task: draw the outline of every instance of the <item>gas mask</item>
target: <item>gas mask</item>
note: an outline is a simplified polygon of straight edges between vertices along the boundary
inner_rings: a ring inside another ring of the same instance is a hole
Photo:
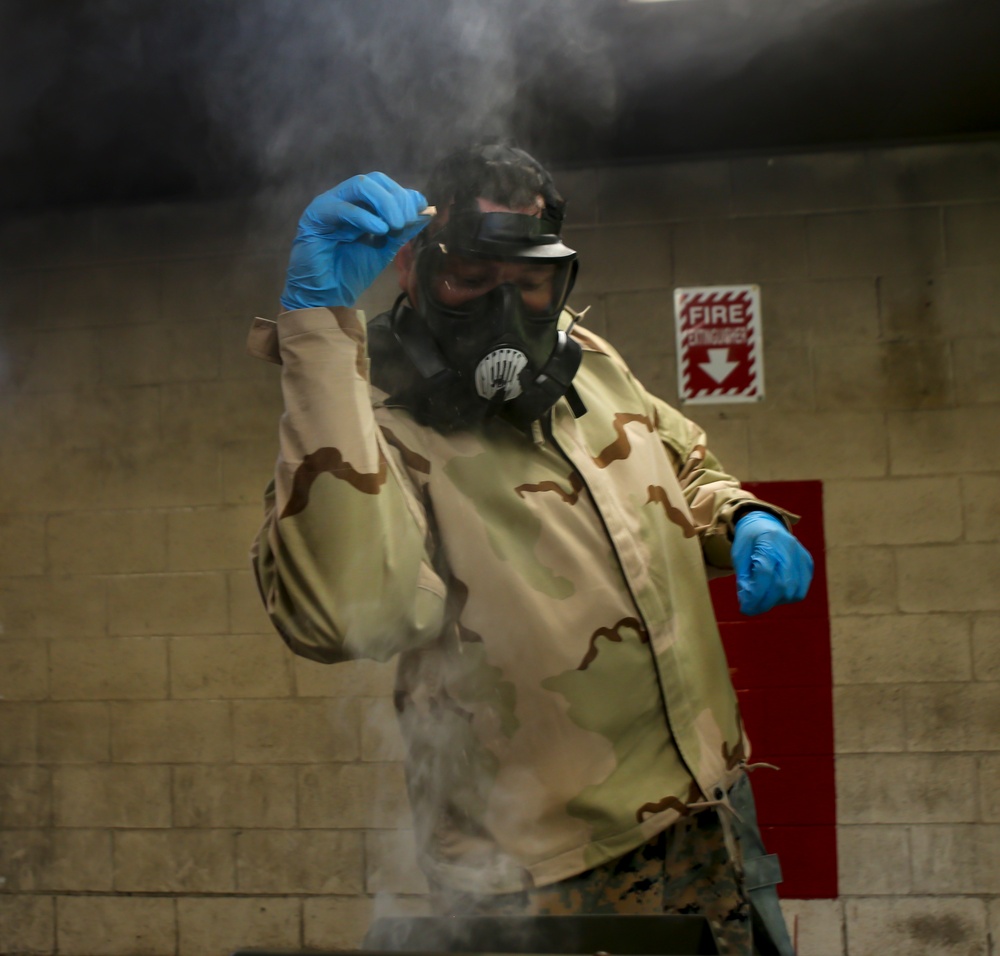
[[[481,212],[476,208],[453,209],[447,225],[433,236],[420,235],[415,252],[418,303],[409,306],[401,297],[392,314],[392,331],[422,379],[415,389],[420,406],[437,427],[464,427],[497,415],[524,429],[541,416],[565,393],[579,416],[585,410],[570,383],[582,360],[580,347],[557,324],[577,273],[576,253],[561,242],[558,221],[512,212]]]

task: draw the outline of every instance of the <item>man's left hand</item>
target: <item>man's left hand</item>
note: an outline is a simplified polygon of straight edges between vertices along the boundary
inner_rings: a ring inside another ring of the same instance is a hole
[[[745,615],[756,615],[767,611],[779,604],[798,602],[806,596],[813,576],[813,561],[809,553],[787,529],[784,522],[768,512],[755,510],[741,516],[736,522],[731,552],[737,579],[737,591],[740,609]]]

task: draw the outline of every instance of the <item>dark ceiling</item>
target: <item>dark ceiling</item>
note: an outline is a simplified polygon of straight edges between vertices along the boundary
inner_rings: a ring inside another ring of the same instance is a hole
[[[512,136],[557,167],[732,152],[767,151],[1000,134],[1000,0],[692,0],[647,4],[607,0],[0,0],[0,208],[230,196],[294,181],[322,187],[337,177],[371,167],[420,173],[442,148],[482,135]]]

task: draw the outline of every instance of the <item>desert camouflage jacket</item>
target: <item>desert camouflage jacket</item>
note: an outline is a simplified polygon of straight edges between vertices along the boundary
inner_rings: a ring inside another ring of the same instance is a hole
[[[589,411],[577,419],[563,398],[552,409],[550,434],[528,435],[499,420],[448,436],[418,424],[369,383],[364,317],[351,309],[305,309],[255,323],[249,350],[282,363],[284,404],[275,480],[267,491],[266,520],[252,551],[254,567],[268,614],[293,652],[323,662],[399,656],[396,703],[407,752],[407,774],[421,866],[439,884],[483,892],[507,892],[564,879],[633,850],[737,778],[748,752],[708,593],[706,567],[727,568],[734,512],[754,497],[721,469],[698,427],[644,390],[610,346],[589,332],[573,331],[585,353],[574,383]]]

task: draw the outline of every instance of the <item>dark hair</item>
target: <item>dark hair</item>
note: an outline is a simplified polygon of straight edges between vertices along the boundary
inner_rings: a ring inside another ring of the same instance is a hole
[[[562,220],[565,202],[556,189],[547,170],[525,151],[511,144],[502,143],[481,143],[457,150],[440,160],[433,169],[425,192],[429,202],[441,208],[451,205],[473,205],[478,196],[515,209],[533,205],[540,194],[544,199],[546,216],[558,222]]]

